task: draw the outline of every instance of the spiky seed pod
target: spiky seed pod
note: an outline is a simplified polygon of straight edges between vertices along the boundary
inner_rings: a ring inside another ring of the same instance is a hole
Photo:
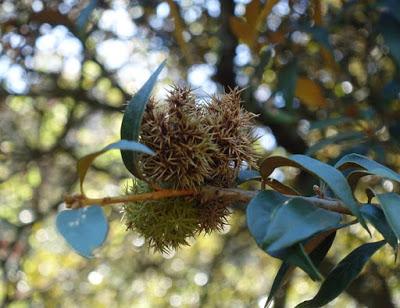
[[[200,202],[196,203],[199,213],[199,230],[204,232],[208,234],[214,231],[222,231],[224,227],[227,223],[227,219],[230,215],[230,211],[227,204],[223,202],[216,200],[211,200],[206,202]]]
[[[236,88],[220,97],[214,96],[207,108],[207,112],[205,116],[205,121],[210,128],[213,138],[213,142],[217,145],[219,150],[213,161],[213,172],[208,180],[210,184],[228,187],[232,185],[239,171],[242,162],[246,162],[251,167],[255,167],[257,156],[252,146],[255,140],[252,133],[255,115],[243,109],[241,105],[240,91]]]
[[[182,197],[177,198],[172,198],[161,201],[150,201],[132,202],[128,203],[123,206],[123,218],[127,228],[135,231],[142,235],[149,247],[160,252],[167,252],[180,246],[188,244],[187,240],[200,232],[199,225],[199,210],[193,199]],[[134,183],[128,190],[129,193],[143,193],[151,191],[147,185],[142,183]]]
[[[145,175],[154,182],[168,184],[172,187],[177,188],[197,188],[203,184],[205,179],[209,175],[211,168],[212,158],[218,150],[210,135],[210,128],[204,125],[197,117],[201,112],[195,102],[194,97],[190,89],[174,87],[169,93],[167,98],[164,104],[156,104],[153,99],[146,109],[142,124],[141,141],[156,152],[156,156],[143,158],[142,162]]]
[[[197,104],[192,92],[189,88],[173,87],[164,102],[158,102],[151,98],[146,107],[141,128],[141,141],[156,152],[155,156],[143,156],[141,160],[142,169],[147,179],[159,186],[181,189],[197,189],[204,185],[210,184],[221,187],[232,187],[241,165],[244,160],[251,167],[255,166],[256,155],[252,147],[254,140],[252,133],[254,115],[244,110],[240,104],[240,91],[235,89],[219,97],[212,97],[210,104]],[[199,200],[192,198],[174,198],[161,200],[137,202],[124,205],[124,218],[128,229],[133,229],[143,235],[150,247],[162,252],[183,245],[187,245],[187,239],[201,232],[209,233],[215,230],[221,230],[226,223],[229,212],[228,205],[219,199]],[[129,193],[141,193],[150,191],[148,186],[136,184]]]

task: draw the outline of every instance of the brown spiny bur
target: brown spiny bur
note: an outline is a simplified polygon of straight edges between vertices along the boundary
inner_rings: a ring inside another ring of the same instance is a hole
[[[211,168],[212,158],[218,150],[216,146],[212,141],[210,134],[210,128],[204,125],[198,116],[201,112],[200,107],[196,105],[193,94],[189,89],[174,87],[169,93],[165,103],[156,103],[153,98],[149,101],[150,105],[146,109],[143,119],[141,133],[141,142],[145,144],[155,151],[156,155],[152,157],[143,157],[142,162],[142,166],[145,176],[155,183],[162,183],[168,187],[179,188],[197,188],[203,184],[205,179],[209,175]]]
[[[210,185],[221,187],[233,187],[241,165],[245,163],[251,167],[255,167],[257,158],[252,146],[255,140],[252,133],[253,123],[255,115],[244,110],[241,106],[240,91],[236,89],[222,95],[212,97],[209,102],[197,102],[191,89],[173,86],[164,102],[160,102],[151,97],[148,103],[143,118],[140,137],[142,142],[156,152],[155,156],[142,156],[141,165],[145,177],[154,187],[158,186],[177,189],[194,189],[200,191],[203,186]],[[212,196],[209,200],[183,198],[167,201],[162,200],[125,205],[126,225],[145,236],[151,247],[162,251],[168,247],[175,248],[186,243],[187,238],[202,232],[209,233],[215,230],[221,230],[227,222],[230,204]],[[176,225],[166,229],[162,226],[168,223]],[[189,221],[187,229],[185,226],[184,219]],[[153,222],[159,221],[159,226]]]
[[[214,96],[207,108],[207,112],[205,118],[207,124],[210,128],[213,138],[213,142],[218,146],[218,153],[214,156],[213,163],[213,172],[206,182],[216,186],[231,187],[234,183],[234,181],[238,174],[241,165],[244,161],[251,167],[256,167],[256,160],[257,156],[253,148],[253,144],[255,140],[253,133],[254,121],[255,115],[245,110],[241,106],[240,91],[236,88],[219,97]]]

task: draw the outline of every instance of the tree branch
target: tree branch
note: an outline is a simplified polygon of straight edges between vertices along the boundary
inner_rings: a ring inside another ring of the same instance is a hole
[[[65,196],[64,200],[68,208],[78,208],[93,205],[98,205],[102,206],[121,203],[130,202],[150,200],[159,200],[169,198],[184,196],[194,196],[199,197],[204,200],[220,200],[227,204],[237,204],[245,207],[257,194],[260,191],[251,191],[235,188],[223,188],[211,186],[206,186],[198,190],[161,190],[153,192],[141,194],[99,198],[89,198],[84,195],[79,195]],[[340,200],[330,199],[323,199],[316,197],[312,197],[294,196],[307,201],[318,207],[335,212],[348,215],[353,215]]]

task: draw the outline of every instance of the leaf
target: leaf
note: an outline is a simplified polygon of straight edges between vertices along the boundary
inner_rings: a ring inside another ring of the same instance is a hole
[[[82,33],[84,31],[90,17],[90,16],[94,10],[97,6],[98,0],[90,0],[88,4],[81,12],[78,17],[76,21],[76,26],[78,30],[78,32]]]
[[[163,61],[137,93],[133,97],[128,104],[125,110],[121,126],[121,139],[125,139],[131,141],[138,141],[142,119],[148,99],[160,73],[164,67],[166,61]],[[121,151],[121,155],[125,166],[133,175],[140,179],[145,180],[139,167],[139,156],[135,152],[125,151]]]
[[[301,194],[291,187],[284,184],[275,179],[271,178],[267,178],[269,179],[265,180],[265,184],[271,187],[272,188],[276,191],[283,194],[290,195],[295,195],[299,196]]]
[[[256,29],[257,27],[257,20],[260,10],[260,0],[252,0],[251,2],[246,5],[246,9],[245,14],[246,21],[251,27]]]
[[[271,221],[272,212],[278,207],[282,204],[289,199],[289,198],[279,193],[272,191],[260,191],[250,202],[247,207],[246,212],[247,223],[249,230],[251,234],[256,240],[257,244],[262,245],[265,236],[269,225]]]
[[[334,144],[336,144],[345,141],[358,140],[362,139],[367,136],[362,132],[356,131],[350,131],[346,132],[338,133],[336,135],[322,139],[313,145],[309,147],[305,154],[308,155],[312,155],[329,145]]]
[[[263,240],[262,247],[272,255],[279,255],[279,251],[311,237],[316,234],[339,226],[341,219],[341,215],[337,213],[332,212],[316,207],[310,202],[300,198],[295,197],[285,202],[285,206],[281,206],[275,210]]]
[[[108,224],[102,208],[99,206],[95,205],[89,207],[78,209],[62,211],[58,213],[56,220],[56,225],[59,232],[73,249],[82,256],[89,258],[93,257],[93,251],[104,243],[108,232]]]
[[[305,240],[316,234],[333,228],[340,227],[339,223],[341,219],[341,215],[318,208],[303,199],[295,197],[291,199],[274,191],[261,191],[250,202],[247,207],[247,224],[250,232],[260,247],[271,256],[279,258],[300,267],[309,274],[312,279],[319,279],[320,275],[312,263],[299,245]]]
[[[378,0],[376,4],[377,6],[381,8],[386,12],[393,15],[397,20],[398,21],[400,22],[400,2],[397,0]]]
[[[265,71],[268,67],[270,65],[271,59],[273,56],[273,49],[270,45],[268,48],[263,48],[260,53],[259,56],[259,62],[258,64],[254,66],[254,72],[251,77],[250,80],[255,80],[258,82],[261,80],[263,75]]]
[[[381,16],[378,25],[378,30],[382,35],[384,39],[385,43],[389,48],[391,54],[398,67],[400,67],[400,38],[398,34],[400,27],[400,22],[394,18],[391,14],[385,12],[381,14]]]
[[[88,170],[95,158],[104,153],[110,150],[114,149],[118,149],[128,151],[132,151],[146,154],[151,155],[156,155],[153,151],[145,145],[141,144],[137,142],[124,140],[119,141],[111,144],[107,146],[101,150],[87,155],[78,160],[77,165],[77,170],[79,175],[80,183],[80,189],[82,194],[84,194],[83,189],[83,182],[86,176]]]
[[[324,278],[319,272],[317,268],[312,261],[309,256],[305,251],[304,246],[300,243],[299,243],[285,250],[285,256],[283,260],[293,266],[296,266],[302,269],[306,273],[308,274],[310,278],[314,281],[320,281]]]
[[[265,21],[265,20],[271,12],[273,7],[280,1],[278,0],[265,0],[264,3],[264,5],[257,19],[257,29],[261,29],[260,28]]]
[[[367,204],[361,207],[361,212],[364,217],[375,227],[384,238],[393,248],[397,252],[398,245],[398,241],[395,234],[393,232],[386,219],[383,211],[378,207],[371,204]]]
[[[313,2],[312,0],[313,10],[313,16],[314,24],[319,26],[322,25],[322,14],[321,1],[319,0],[314,0]]]
[[[325,305],[334,299],[344,291],[349,285],[359,274],[362,270],[365,264],[377,250],[381,248],[386,242],[384,241],[378,241],[380,242],[368,243],[357,248],[347,256],[337,265],[332,269],[322,284],[319,291],[313,299],[304,302],[296,306],[298,308],[303,308],[320,307]]]
[[[287,262],[283,262],[280,267],[275,277],[272,285],[266,302],[264,308],[269,306],[271,303],[276,294],[281,288],[285,282],[291,271],[291,266]]]
[[[391,192],[392,193],[376,194],[376,197],[380,203],[385,216],[388,223],[396,235],[399,240],[400,238],[400,197],[398,194]]]
[[[295,96],[299,98],[302,103],[311,108],[326,107],[327,103],[324,97],[321,87],[313,81],[305,77],[301,77],[297,79],[295,94]]]
[[[246,170],[240,170],[238,176],[236,180],[237,184],[241,184],[248,181],[253,180],[260,180],[261,178],[261,176],[259,172],[258,171],[249,169],[244,169]]]
[[[372,174],[386,178],[400,183],[400,175],[389,168],[374,161],[365,156],[355,153],[351,153],[341,158],[335,165],[336,168],[342,171],[351,168],[360,168],[367,171]]]
[[[283,97],[285,101],[286,107],[291,108],[295,94],[297,79],[297,61],[293,60],[282,69],[280,71],[278,77],[278,81],[277,88],[276,92],[281,92]]]
[[[244,20],[234,16],[231,16],[229,20],[230,27],[232,32],[238,39],[246,44],[252,49],[255,42],[255,41],[257,33],[256,34],[255,28],[253,28]]]
[[[342,173],[333,167],[317,160],[304,155],[293,155],[289,158],[274,156],[268,157],[261,163],[260,172],[263,178],[266,179],[277,167],[288,166],[300,168],[318,177],[328,185],[333,192],[358,219],[364,228],[369,232],[368,228],[360,212],[359,207],[345,178]]]
[[[310,240],[310,243],[305,244],[305,250],[310,251],[309,256],[315,267],[318,267],[323,260],[327,254],[332,245],[336,235],[336,232],[333,230],[321,234],[316,238],[323,238],[317,245],[309,249],[306,248],[311,244],[314,244],[315,239]],[[265,305],[265,307],[268,307],[277,292],[285,282],[292,271],[295,268],[286,262],[283,262],[278,271],[275,277]]]
[[[325,28],[318,26],[314,26],[312,27],[304,27],[303,30],[309,33],[315,41],[319,43],[324,48],[332,54],[333,50],[332,46],[329,39],[329,34],[326,28]]]
[[[339,117],[330,118],[313,122],[312,122],[310,126],[310,130],[317,129],[323,129],[329,126],[335,126],[341,124],[345,124],[350,122],[353,121],[351,118],[339,116]]]

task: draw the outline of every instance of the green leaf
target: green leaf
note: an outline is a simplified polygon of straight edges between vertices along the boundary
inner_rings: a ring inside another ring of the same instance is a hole
[[[124,139],[138,142],[141,124],[146,105],[158,77],[165,65],[165,61],[163,61],[137,93],[133,97],[128,104],[125,110],[121,126],[121,139]],[[145,180],[139,167],[139,157],[138,153],[122,150],[121,155],[125,166],[132,174],[138,178]]]
[[[352,168],[362,169],[368,171],[368,173],[383,177],[400,183],[400,175],[392,170],[372,160],[365,156],[356,153],[352,153],[345,156],[340,159],[335,165],[336,168],[342,171]]]
[[[88,22],[90,16],[94,10],[97,6],[98,0],[90,0],[88,4],[81,12],[78,17],[76,21],[76,25],[79,32],[82,33],[83,33]]]
[[[289,263],[285,261],[280,267],[274,279],[268,298],[264,307],[268,307],[277,292],[285,282],[285,281],[290,274],[293,269],[294,269]],[[333,243],[337,232],[331,232],[309,255],[309,257],[316,268],[319,266],[327,254]]]
[[[257,244],[262,245],[263,242],[266,235],[267,229],[271,221],[272,217],[272,213],[280,206],[289,199],[285,196],[281,194],[274,191],[260,191],[250,202],[247,207],[246,212],[247,223],[249,230],[251,234],[256,240]]]
[[[285,250],[285,256],[283,260],[293,266],[296,266],[300,268],[309,275],[310,278],[314,281],[320,281],[324,278],[319,272],[317,268],[309,256],[306,252],[303,245],[299,243]]]
[[[276,167],[288,166],[300,168],[318,177],[328,185],[333,192],[358,219],[362,226],[369,232],[369,231],[364,219],[361,214],[357,203],[353,196],[351,189],[342,173],[333,167],[317,160],[304,155],[294,155],[289,158],[274,156],[269,157],[264,160],[261,165],[260,170],[261,176],[265,179],[273,172]]]
[[[347,256],[337,265],[332,269],[322,284],[319,291],[313,299],[304,302],[296,306],[298,308],[303,308],[320,307],[325,305],[340,295],[359,274],[362,270],[365,264],[377,250],[381,248],[387,241],[378,241],[380,242],[368,243],[357,248]]]
[[[398,245],[398,241],[395,234],[393,232],[386,219],[383,211],[378,207],[371,204],[366,204],[361,208],[361,212],[364,217],[375,227],[384,238],[393,248],[397,252]]]
[[[107,220],[104,214],[103,208],[97,205],[91,205],[93,206],[77,209],[60,211],[57,215],[56,222],[57,229],[71,247],[79,254],[87,258],[92,258],[94,250],[102,245],[106,239],[109,228]]]
[[[376,194],[376,197],[380,203],[385,216],[388,223],[396,235],[399,240],[400,238],[400,197],[398,194],[391,192],[392,193]]]
[[[259,172],[255,170],[246,169],[244,170],[240,170],[238,176],[236,180],[237,184],[241,184],[248,181],[255,180],[260,180],[261,178],[261,176]]]
[[[379,0],[376,2],[376,6],[380,7],[382,9],[390,14],[392,14],[400,23],[400,2],[397,0]]]
[[[146,154],[151,155],[156,155],[153,151],[145,145],[141,144],[137,142],[124,140],[119,141],[111,144],[107,146],[101,150],[87,155],[78,160],[77,165],[77,170],[79,175],[80,183],[80,189],[82,194],[84,194],[83,187],[83,182],[90,166],[96,157],[110,150],[114,149],[118,149],[128,151],[132,151]]]
[[[327,127],[330,126],[340,125],[348,123],[354,120],[351,119],[351,118],[339,116],[340,117],[330,118],[313,122],[310,125],[310,130],[317,129],[322,129]]]
[[[385,12],[381,14],[381,16],[378,25],[378,30],[382,35],[384,39],[385,43],[389,48],[391,54],[398,67],[400,67],[400,38],[398,34],[400,29],[400,22],[394,17],[390,14]]]
[[[303,241],[307,240],[314,235],[332,228],[340,228],[341,215],[318,208],[307,201],[297,197],[290,199],[274,191],[262,191],[247,205],[247,224],[250,232],[260,247],[271,256],[279,258],[299,267],[309,274],[312,279],[320,279],[320,275],[300,245]]]
[[[317,26],[312,26],[314,27],[304,27],[303,31],[310,33],[313,39],[324,47],[331,52],[333,52],[333,49],[329,39],[329,33],[326,28],[321,27]]]
[[[284,205],[276,209],[274,213],[263,240],[262,247],[272,255],[278,255],[280,250],[289,247],[310,237],[320,232],[328,230],[339,226],[341,219],[341,215],[337,213],[332,212],[316,207],[310,202],[300,198],[294,197],[286,202]]]
[[[295,94],[297,79],[297,61],[294,60],[285,66],[279,73],[278,78],[278,82],[276,92],[281,92],[285,101],[287,108],[291,109],[293,101]]]
[[[356,140],[358,141],[366,136],[363,132],[355,131],[351,131],[349,132],[345,132],[339,133],[333,136],[321,139],[320,141],[309,147],[305,154],[308,155],[312,155],[329,145],[334,144],[335,144],[346,141]]]
[[[284,283],[285,283],[286,277],[288,277],[290,272],[291,266],[287,262],[283,262],[280,267],[275,277],[272,285],[266,302],[264,307],[268,307],[272,301],[276,294],[281,288]]]

